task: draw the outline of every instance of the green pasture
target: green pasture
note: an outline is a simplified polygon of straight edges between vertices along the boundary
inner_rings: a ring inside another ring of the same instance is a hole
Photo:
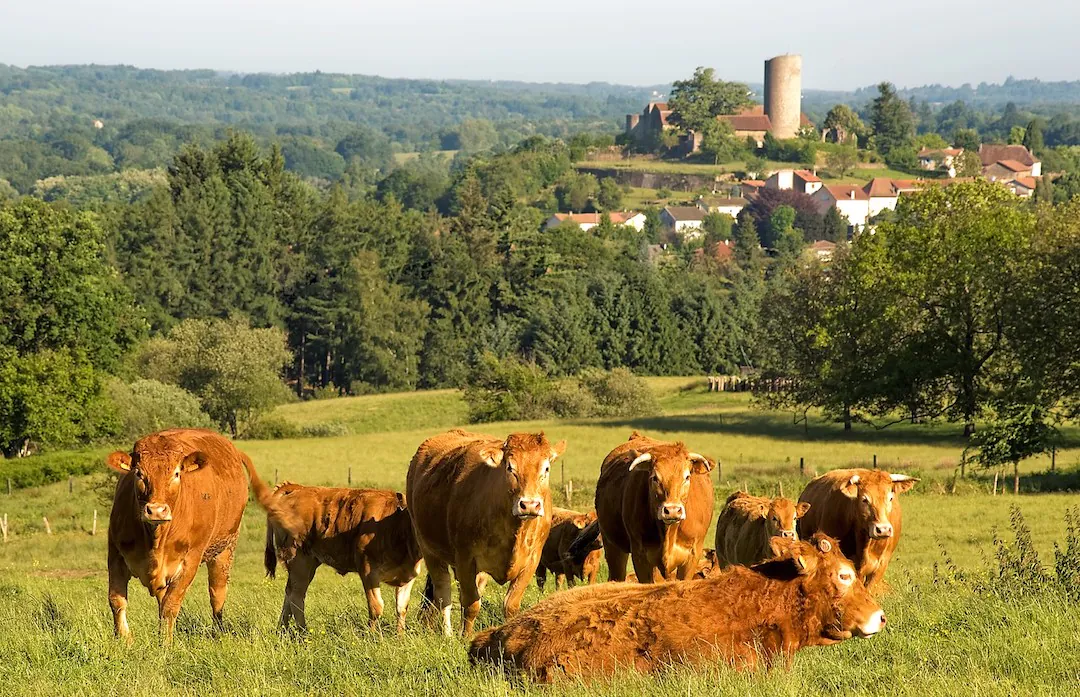
[[[203,570],[188,594],[173,647],[163,648],[156,637],[156,605],[138,583],[131,583],[129,620],[137,638],[131,648],[113,639],[106,596],[105,543],[111,476],[105,472],[47,486],[0,494],[0,516],[8,513],[11,536],[0,557],[0,695],[274,694],[589,695],[753,694],[758,695],[1072,695],[1080,678],[1080,608],[1051,591],[1006,599],[948,581],[943,551],[968,578],[989,580],[995,535],[1011,541],[1010,506],[1019,506],[1045,564],[1053,562],[1054,543],[1064,541],[1066,509],[1080,504],[1077,448],[1058,451],[1056,476],[1047,475],[1047,458],[1024,462],[1024,494],[990,496],[990,479],[984,472],[953,482],[963,445],[957,425],[897,426],[878,431],[861,424],[850,434],[812,414],[808,424],[793,423],[792,414],[757,410],[743,394],[710,394],[688,378],[651,379],[664,415],[638,420],[593,420],[490,424],[474,429],[492,433],[544,429],[551,438],[568,440],[566,455],[552,472],[556,503],[565,502],[564,480],[573,482],[572,506],[588,508],[602,455],[636,428],[661,437],[685,439],[691,447],[721,460],[722,472],[714,472],[718,502],[737,486],[796,495],[801,483],[797,460],[804,458],[806,472],[871,463],[924,477],[912,493],[904,495],[903,539],[888,576],[890,588],[882,600],[889,622],[882,636],[799,653],[792,665],[745,675],[720,665],[700,670],[676,669],[659,676],[621,675],[611,682],[538,687],[467,665],[464,642],[435,635],[414,620],[422,583],[415,585],[407,634],[397,637],[387,615],[378,631],[369,630],[360,580],[321,571],[308,596],[307,614],[311,632],[304,638],[275,631],[285,579],[266,580],[262,572],[263,518],[253,503],[244,522],[226,608],[226,630],[219,635],[212,629]],[[333,438],[242,442],[264,477],[344,486],[351,470],[352,484],[403,487],[408,459],[424,436],[465,422],[465,407],[457,392],[441,391],[318,401],[282,406],[276,415],[302,424],[344,423],[352,434]],[[491,585],[485,599],[480,626],[499,623],[501,588]],[[100,518],[97,537],[89,534],[94,509]],[[526,607],[540,599],[534,585],[525,597]],[[42,516],[48,516],[54,534],[44,534]]]

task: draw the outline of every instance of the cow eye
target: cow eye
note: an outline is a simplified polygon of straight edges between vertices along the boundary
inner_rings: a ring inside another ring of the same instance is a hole
[[[545,463],[542,472],[542,476],[548,476],[550,472],[550,465],[549,463]]]

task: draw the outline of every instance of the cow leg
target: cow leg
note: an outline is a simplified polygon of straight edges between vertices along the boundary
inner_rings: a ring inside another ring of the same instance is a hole
[[[542,564],[538,566],[535,574],[537,586],[541,593],[543,592],[546,581],[547,573],[546,566],[545,568]]]
[[[609,568],[609,580],[619,582],[625,581],[628,558],[628,554],[621,550],[617,549],[610,545],[605,545],[604,552]]]
[[[174,633],[175,623],[188,588],[196,576],[200,560],[196,557],[183,560],[181,574],[170,583],[166,587],[158,596],[159,614],[159,621],[163,626],[163,639],[165,644],[170,644]]]
[[[290,615],[302,632],[307,630],[305,610],[306,594],[309,586],[315,575],[320,562],[305,554],[298,554],[287,564],[288,576],[281,618],[281,625],[283,629],[287,627]]]
[[[662,576],[659,569],[651,563],[645,550],[637,550],[632,553],[633,566],[639,583],[654,583],[663,580]]]
[[[556,591],[562,589],[566,589],[568,586],[568,578],[566,574],[556,574],[555,581],[555,585]],[[574,584],[571,582],[570,587]]]
[[[397,616],[397,628],[399,634],[403,633],[405,629],[406,616],[410,601],[412,588],[415,578],[395,589],[395,608]]]
[[[443,631],[446,636],[452,636],[451,613],[451,591],[452,587],[449,567],[426,560],[426,564],[433,595],[430,599],[434,604],[433,610],[440,615]],[[434,619],[438,622],[439,618],[437,614]]]
[[[532,574],[527,573],[523,573],[511,580],[504,602],[504,611],[505,619],[508,620],[518,613],[520,609],[522,599],[527,587]]]
[[[213,559],[207,562],[209,592],[212,614],[215,627],[220,631],[223,627],[223,606],[225,602],[227,593],[227,586],[235,548],[235,544],[229,546]]]
[[[379,620],[383,612],[384,606],[381,594],[381,588],[379,578],[374,575],[362,576],[362,582],[364,586],[367,601],[369,616],[369,625],[371,629],[377,628]]]
[[[478,578],[478,573],[474,563],[470,560],[459,560],[455,567],[459,588],[460,601],[462,609],[463,619],[462,636],[466,638],[471,637],[473,633],[475,620],[479,613],[480,607],[480,585],[485,583]]]
[[[114,631],[116,636],[126,639],[130,643],[132,639],[126,615],[128,601],[127,597],[129,581],[132,575],[120,552],[110,543],[108,549],[108,562],[109,584],[108,598],[114,621]]]

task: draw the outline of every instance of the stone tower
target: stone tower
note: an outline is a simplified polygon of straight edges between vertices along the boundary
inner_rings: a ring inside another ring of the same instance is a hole
[[[802,62],[801,55],[788,54],[772,58],[765,62],[764,87],[764,110],[772,125],[771,134],[778,139],[794,138],[801,125],[801,84]]]

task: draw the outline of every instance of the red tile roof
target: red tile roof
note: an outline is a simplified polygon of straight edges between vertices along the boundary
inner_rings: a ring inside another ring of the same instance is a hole
[[[717,118],[730,124],[733,130],[740,132],[767,132],[772,128],[771,121],[767,115],[749,115],[737,114],[735,115],[722,115]]]
[[[834,251],[837,245],[833,242],[826,240],[818,240],[809,245],[809,249],[816,251]]]
[[[963,148],[954,148],[934,149],[923,147],[918,154],[920,158],[938,155],[943,155],[956,157],[963,153]]]
[[[1025,188],[1030,190],[1034,190],[1037,185],[1037,180],[1033,177],[1017,177],[1014,181],[1014,183],[1019,184]]]
[[[852,185],[825,185],[823,188],[829,192],[837,201],[842,200],[869,200],[869,195],[860,187]]]
[[[745,180],[739,183],[742,185],[758,188],[765,186],[765,181],[761,180]]]
[[[604,213],[574,213],[570,214],[562,213],[557,213],[552,216],[562,223],[568,220],[580,225],[599,225],[602,219]],[[624,224],[630,219],[637,215],[637,212],[630,211],[622,212],[617,211],[608,213],[609,218],[613,224],[620,225]]]
[[[1015,160],[1000,160],[995,163],[1015,172],[1029,171],[1031,167]]]
[[[1017,161],[1029,167],[1035,163],[1036,161],[1032,155],[1024,145],[1000,145],[984,144],[980,146],[979,153],[982,164],[985,167],[1000,161],[1007,160]]]
[[[812,172],[808,170],[795,170],[794,174],[798,176],[805,182],[820,182],[821,180]]]

